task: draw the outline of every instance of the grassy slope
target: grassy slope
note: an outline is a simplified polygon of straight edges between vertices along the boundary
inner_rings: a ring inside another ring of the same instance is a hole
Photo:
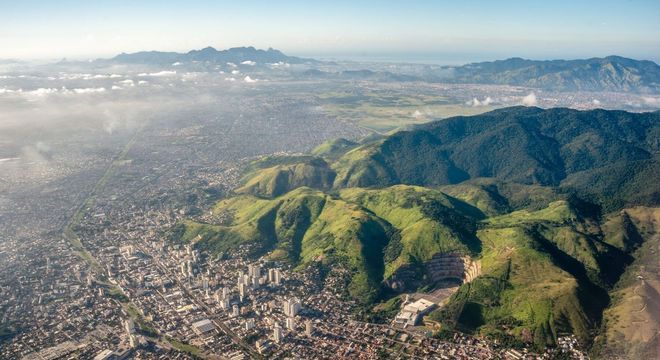
[[[261,253],[273,246],[275,240],[272,222],[276,211],[280,204],[280,201],[271,201],[254,198],[253,196],[244,195],[220,201],[213,209],[214,213],[226,212],[233,217],[231,224],[227,226],[197,223],[188,220],[176,225],[172,232],[171,238],[176,241],[191,242],[197,246],[213,253],[226,253],[240,245],[249,243],[256,244],[252,250],[254,254]]]
[[[660,355],[660,285],[660,263],[658,259],[660,248],[660,209],[654,208],[638,207],[624,210],[610,217],[604,226],[605,238],[614,244],[623,248],[638,247],[634,254],[635,260],[622,276],[612,292],[612,306],[604,312],[603,336],[598,347],[598,355],[604,358],[620,357],[633,359],[656,358]]]
[[[474,304],[466,310],[479,311],[483,320],[479,322],[470,321],[470,317],[462,314],[459,326],[467,330],[479,328],[483,332],[505,331],[496,324],[510,324],[512,333],[518,335],[528,332],[536,344],[550,344],[559,331],[572,332],[584,339],[588,336],[588,330],[591,325],[590,317],[586,314],[578,296],[579,288],[578,281],[569,273],[555,265],[552,256],[538,247],[537,239],[522,227],[511,227],[509,228],[487,229],[480,231],[479,236],[484,242],[484,254],[482,265],[483,276],[471,285],[468,303]],[[487,280],[495,280],[492,284]]]
[[[378,190],[356,189],[347,189],[340,192],[342,198],[355,203],[359,204],[391,224],[399,231],[401,248],[386,264],[385,278],[389,276],[400,266],[414,262],[423,262],[429,260],[435,253],[455,251],[474,254],[478,253],[480,245],[471,232],[475,220],[484,216],[479,210],[435,190],[425,188],[403,185],[400,185]]]
[[[254,254],[269,252],[271,257],[281,260],[288,260],[295,264],[306,264],[312,261],[321,261],[325,263],[341,263],[355,272],[349,291],[353,296],[366,302],[373,301],[382,280],[384,266],[382,255],[383,249],[388,243],[391,230],[387,223],[356,205],[329,196],[319,191],[306,188],[299,188],[284,195],[271,200],[257,198],[251,195],[242,195],[219,202],[214,208],[213,212],[230,214],[233,218],[229,225],[221,225],[203,224],[187,221],[177,226],[173,232],[173,237],[181,241],[190,241],[201,247],[216,253],[230,250],[242,245],[249,245]]]
[[[450,306],[464,311],[440,319],[451,324],[455,321],[458,328],[504,338],[511,335],[527,341],[532,341],[538,346],[552,344],[557,335],[563,333],[573,333],[587,342],[599,321],[600,313],[607,304],[608,298],[605,287],[618,274],[609,274],[604,268],[608,263],[625,261],[625,253],[601,241],[596,235],[585,232],[591,226],[567,201],[557,201],[538,211],[521,210],[483,220],[477,235],[483,245],[482,258],[482,275],[454,296],[451,301],[465,306]]]
[[[476,178],[457,184],[440,186],[439,190],[475,206],[489,216],[502,215],[516,209],[538,210],[545,207],[549,203],[564,197],[550,187],[503,182],[492,178]]]
[[[255,254],[269,251],[272,258],[290,261],[295,264],[305,264],[313,261],[340,262],[357,272],[350,292],[372,298],[384,277],[388,277],[399,267],[412,261],[426,261],[437,252],[454,250],[469,254],[479,254],[480,245],[474,236],[475,222],[484,216],[479,210],[465,203],[434,190],[410,186],[396,186],[380,190],[351,189],[341,192],[340,198],[334,198],[320,191],[307,188],[299,188],[273,200],[260,199],[250,195],[242,195],[219,202],[213,210],[216,214],[222,213],[229,214],[233,220],[227,225],[201,224],[187,221],[178,226],[174,233],[181,241],[193,241],[199,246],[215,252],[224,252],[243,244],[251,244]]]
[[[344,188],[359,187],[372,185],[386,185],[394,183],[394,175],[391,171],[378,157],[378,144],[383,140],[379,140],[374,143],[370,143],[349,151],[331,165],[337,174],[333,186],[336,188]]]
[[[331,187],[335,177],[334,171],[330,169],[328,165],[324,160],[317,158],[311,158],[301,162],[280,164],[270,167],[263,168],[248,174],[242,186],[236,190],[237,193],[252,194],[264,197],[277,197],[301,186],[305,186],[322,189],[327,189]]]
[[[382,280],[384,267],[382,252],[389,240],[387,224],[358,206],[336,199],[328,199],[317,220],[311,225],[302,242],[301,257],[303,263],[315,260],[319,260],[332,263],[337,261],[346,265],[355,272],[349,287],[349,292],[358,299],[367,302],[373,301],[377,295],[377,291]]]
[[[312,155],[332,160],[336,159],[348,151],[358,146],[359,144],[355,142],[346,139],[340,138],[325,142],[311,151]]]

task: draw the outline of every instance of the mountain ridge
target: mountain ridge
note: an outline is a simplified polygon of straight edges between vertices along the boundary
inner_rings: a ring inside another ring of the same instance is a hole
[[[581,111],[562,108],[544,110],[532,107],[511,107],[469,117],[456,117],[417,126],[411,130],[399,132],[383,140],[358,147],[346,153],[332,165],[336,172],[335,187],[372,186],[386,186],[399,183],[424,186],[435,186],[459,183],[468,179],[488,177],[516,183],[558,186],[572,174],[594,171],[600,168],[619,164],[620,170],[615,174],[609,174],[613,182],[616,174],[625,174],[636,161],[656,162],[655,158],[660,151],[658,136],[660,132],[660,113],[630,113],[622,111],[595,110]],[[646,174],[657,170],[657,165],[642,168]],[[566,188],[577,182],[566,182]],[[660,190],[656,187],[652,187],[654,194]]]
[[[460,66],[444,67],[452,72],[446,79],[451,82],[493,84],[523,86],[568,91],[578,90],[585,91],[633,91],[647,93],[657,93],[660,89],[660,66],[651,60],[637,60],[614,55],[601,58],[578,59],[572,60],[530,60],[517,57],[487,62],[472,63]]]
[[[316,63],[316,60],[311,59],[307,59],[286,55],[280,51],[272,48],[265,50],[256,48],[251,46],[245,47],[237,47],[221,50],[209,46],[202,49],[189,51],[184,53],[174,52],[152,51],[143,51],[132,53],[122,53],[110,59],[100,59],[96,61],[136,64],[169,65],[178,62],[190,62],[194,61],[216,63],[233,63],[238,66],[243,62],[253,62],[263,64],[280,62],[293,64],[310,63]]]

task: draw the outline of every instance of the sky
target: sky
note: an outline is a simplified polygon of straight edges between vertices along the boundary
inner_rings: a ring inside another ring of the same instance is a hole
[[[147,50],[184,51],[211,46],[220,49],[237,46],[273,47],[291,55],[344,59],[373,59],[452,63],[497,59],[517,56],[536,59],[582,58],[617,55],[660,62],[660,0],[563,0],[543,1],[535,0],[391,1],[341,0],[325,1],[216,1],[88,0],[0,0],[0,58],[41,59],[81,59],[113,56],[119,53]]]

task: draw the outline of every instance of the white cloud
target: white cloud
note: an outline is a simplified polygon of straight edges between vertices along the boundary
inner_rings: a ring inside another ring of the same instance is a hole
[[[424,115],[423,113],[418,110],[416,110],[412,113],[412,117],[416,119],[422,118]]]
[[[30,91],[27,91],[26,93],[31,95],[42,96],[51,94],[59,92],[58,91],[58,89],[54,88],[38,88],[38,89]]]
[[[601,105],[601,101],[597,99],[593,99],[592,104],[596,106],[600,106]]]
[[[256,62],[248,60],[241,62],[242,66],[243,65],[255,66],[256,64]]]
[[[59,79],[62,80],[80,80],[78,79],[87,80],[105,79],[112,78],[110,79],[120,78],[124,75],[116,74],[100,74],[78,73],[73,73],[71,74],[60,74]],[[48,80],[54,80],[55,78],[49,76]]]
[[[478,100],[480,99],[474,98],[466,103],[466,105],[474,107],[487,106],[491,105],[494,102],[492,98],[491,97],[487,97],[482,101]]]
[[[231,62],[227,62],[227,65],[231,67],[237,67],[237,66],[236,64]]]
[[[76,94],[80,94],[99,93],[104,92],[107,90],[105,88],[101,87],[97,88],[78,88],[72,89],[72,92]]]
[[[119,84],[122,84],[126,86],[134,86],[135,84],[133,80],[131,79],[128,79],[120,81],[116,82]]]
[[[171,76],[176,75],[176,71],[171,71],[163,70],[163,71],[151,73],[141,73],[137,75],[140,77],[145,77],[149,76],[150,77],[154,77]]]
[[[182,75],[182,81],[194,79],[195,79],[205,74],[201,72],[187,72],[183,74]]]
[[[660,97],[642,97],[644,104],[655,107],[660,107]]]
[[[123,75],[115,74],[98,74],[94,75],[88,74],[79,74],[82,75],[77,78],[81,78],[85,80],[101,79],[116,78],[121,78],[122,76]]]
[[[240,71],[238,70],[234,70],[231,72],[233,75],[237,75],[240,74]]]
[[[38,141],[35,145],[36,149],[41,152],[50,152],[51,150],[50,146],[49,146],[45,143],[41,141]]]
[[[180,62],[175,62],[170,65],[175,66],[179,66],[183,64]]]
[[[24,94],[28,96],[36,96],[40,97],[55,94],[66,94],[64,95],[82,94],[101,93],[106,91],[106,89],[102,87],[94,88],[81,88],[67,89],[65,86],[60,89],[54,88],[39,88],[34,90],[24,91],[20,89],[18,90],[13,90],[4,88],[0,88],[0,94],[7,93],[17,93]],[[113,89],[117,88],[113,85]]]
[[[245,82],[250,83],[254,83],[258,81],[257,79],[253,79],[249,76],[246,76],[244,79]]]
[[[277,63],[273,63],[269,64],[271,68],[284,67],[288,68],[290,65],[289,63],[281,62],[281,61]]]
[[[121,90],[122,88],[122,87],[114,85],[111,87],[111,90]]]
[[[6,88],[0,88],[0,94],[13,93],[19,92],[19,93],[23,91],[21,89],[15,90],[10,89]]]
[[[144,80],[140,80],[139,82],[138,80],[138,85],[146,85],[150,82]]]
[[[534,92],[531,93],[526,96],[522,98],[522,105],[527,106],[536,106],[537,104],[537,98]]]
[[[236,81],[236,79],[232,77],[226,77],[225,79],[226,81],[230,81],[231,82]]]
[[[86,79],[84,80],[92,79],[94,75],[90,74],[83,74],[75,73],[73,74],[61,74],[59,77],[60,80],[69,80]]]

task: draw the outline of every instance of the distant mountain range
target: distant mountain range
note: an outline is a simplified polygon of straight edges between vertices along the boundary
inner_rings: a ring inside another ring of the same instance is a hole
[[[123,53],[110,59],[99,61],[106,61],[116,63],[153,65],[169,65],[178,62],[204,62],[222,64],[229,63],[240,64],[244,62],[253,62],[259,64],[279,63],[280,62],[292,64],[309,63],[316,63],[317,60],[294,57],[285,55],[281,51],[270,48],[266,50],[257,49],[253,47],[237,47],[224,50],[217,50],[212,47],[208,47],[198,50],[192,50],[186,53],[151,51],[145,51],[127,54]]]
[[[442,82],[468,84],[493,84],[519,86],[562,91],[625,91],[645,93],[660,93],[660,65],[651,61],[630,59],[617,56],[609,56],[604,58],[596,58],[576,60],[550,60],[542,61],[513,58],[488,62],[473,63],[461,66],[446,66],[439,70],[428,71],[423,74],[406,74],[389,71],[376,71],[368,69],[346,69],[335,71],[322,71],[313,67],[299,74],[303,78],[383,81],[387,82],[412,81]],[[336,63],[325,63],[313,59],[290,56],[271,48],[263,50],[252,47],[237,47],[224,50],[217,50],[211,46],[200,50],[193,50],[186,53],[149,51],[118,55],[110,59],[100,59],[96,62],[151,65],[170,65],[176,63],[200,62],[214,64],[232,63],[237,64],[260,65],[278,63],[318,65],[316,64],[337,65]]]
[[[388,71],[354,70],[331,72],[314,69],[306,71],[302,75],[306,77],[352,80],[391,81],[419,81],[470,84],[490,84],[519,86],[562,91],[628,91],[644,93],[660,93],[660,66],[652,61],[643,61],[614,56],[604,57],[580,60],[557,60],[539,61],[514,58],[489,62],[474,63],[461,66],[447,66],[437,70],[427,71],[422,75],[399,74]]]
[[[447,67],[451,72],[446,78],[452,82],[465,83],[513,85],[559,90],[612,91],[625,91],[656,92],[660,91],[660,66],[654,62],[650,61],[637,60],[616,56],[609,56],[604,58],[595,58],[579,60],[557,60],[539,61],[514,58],[489,62],[474,63],[456,67]]]

